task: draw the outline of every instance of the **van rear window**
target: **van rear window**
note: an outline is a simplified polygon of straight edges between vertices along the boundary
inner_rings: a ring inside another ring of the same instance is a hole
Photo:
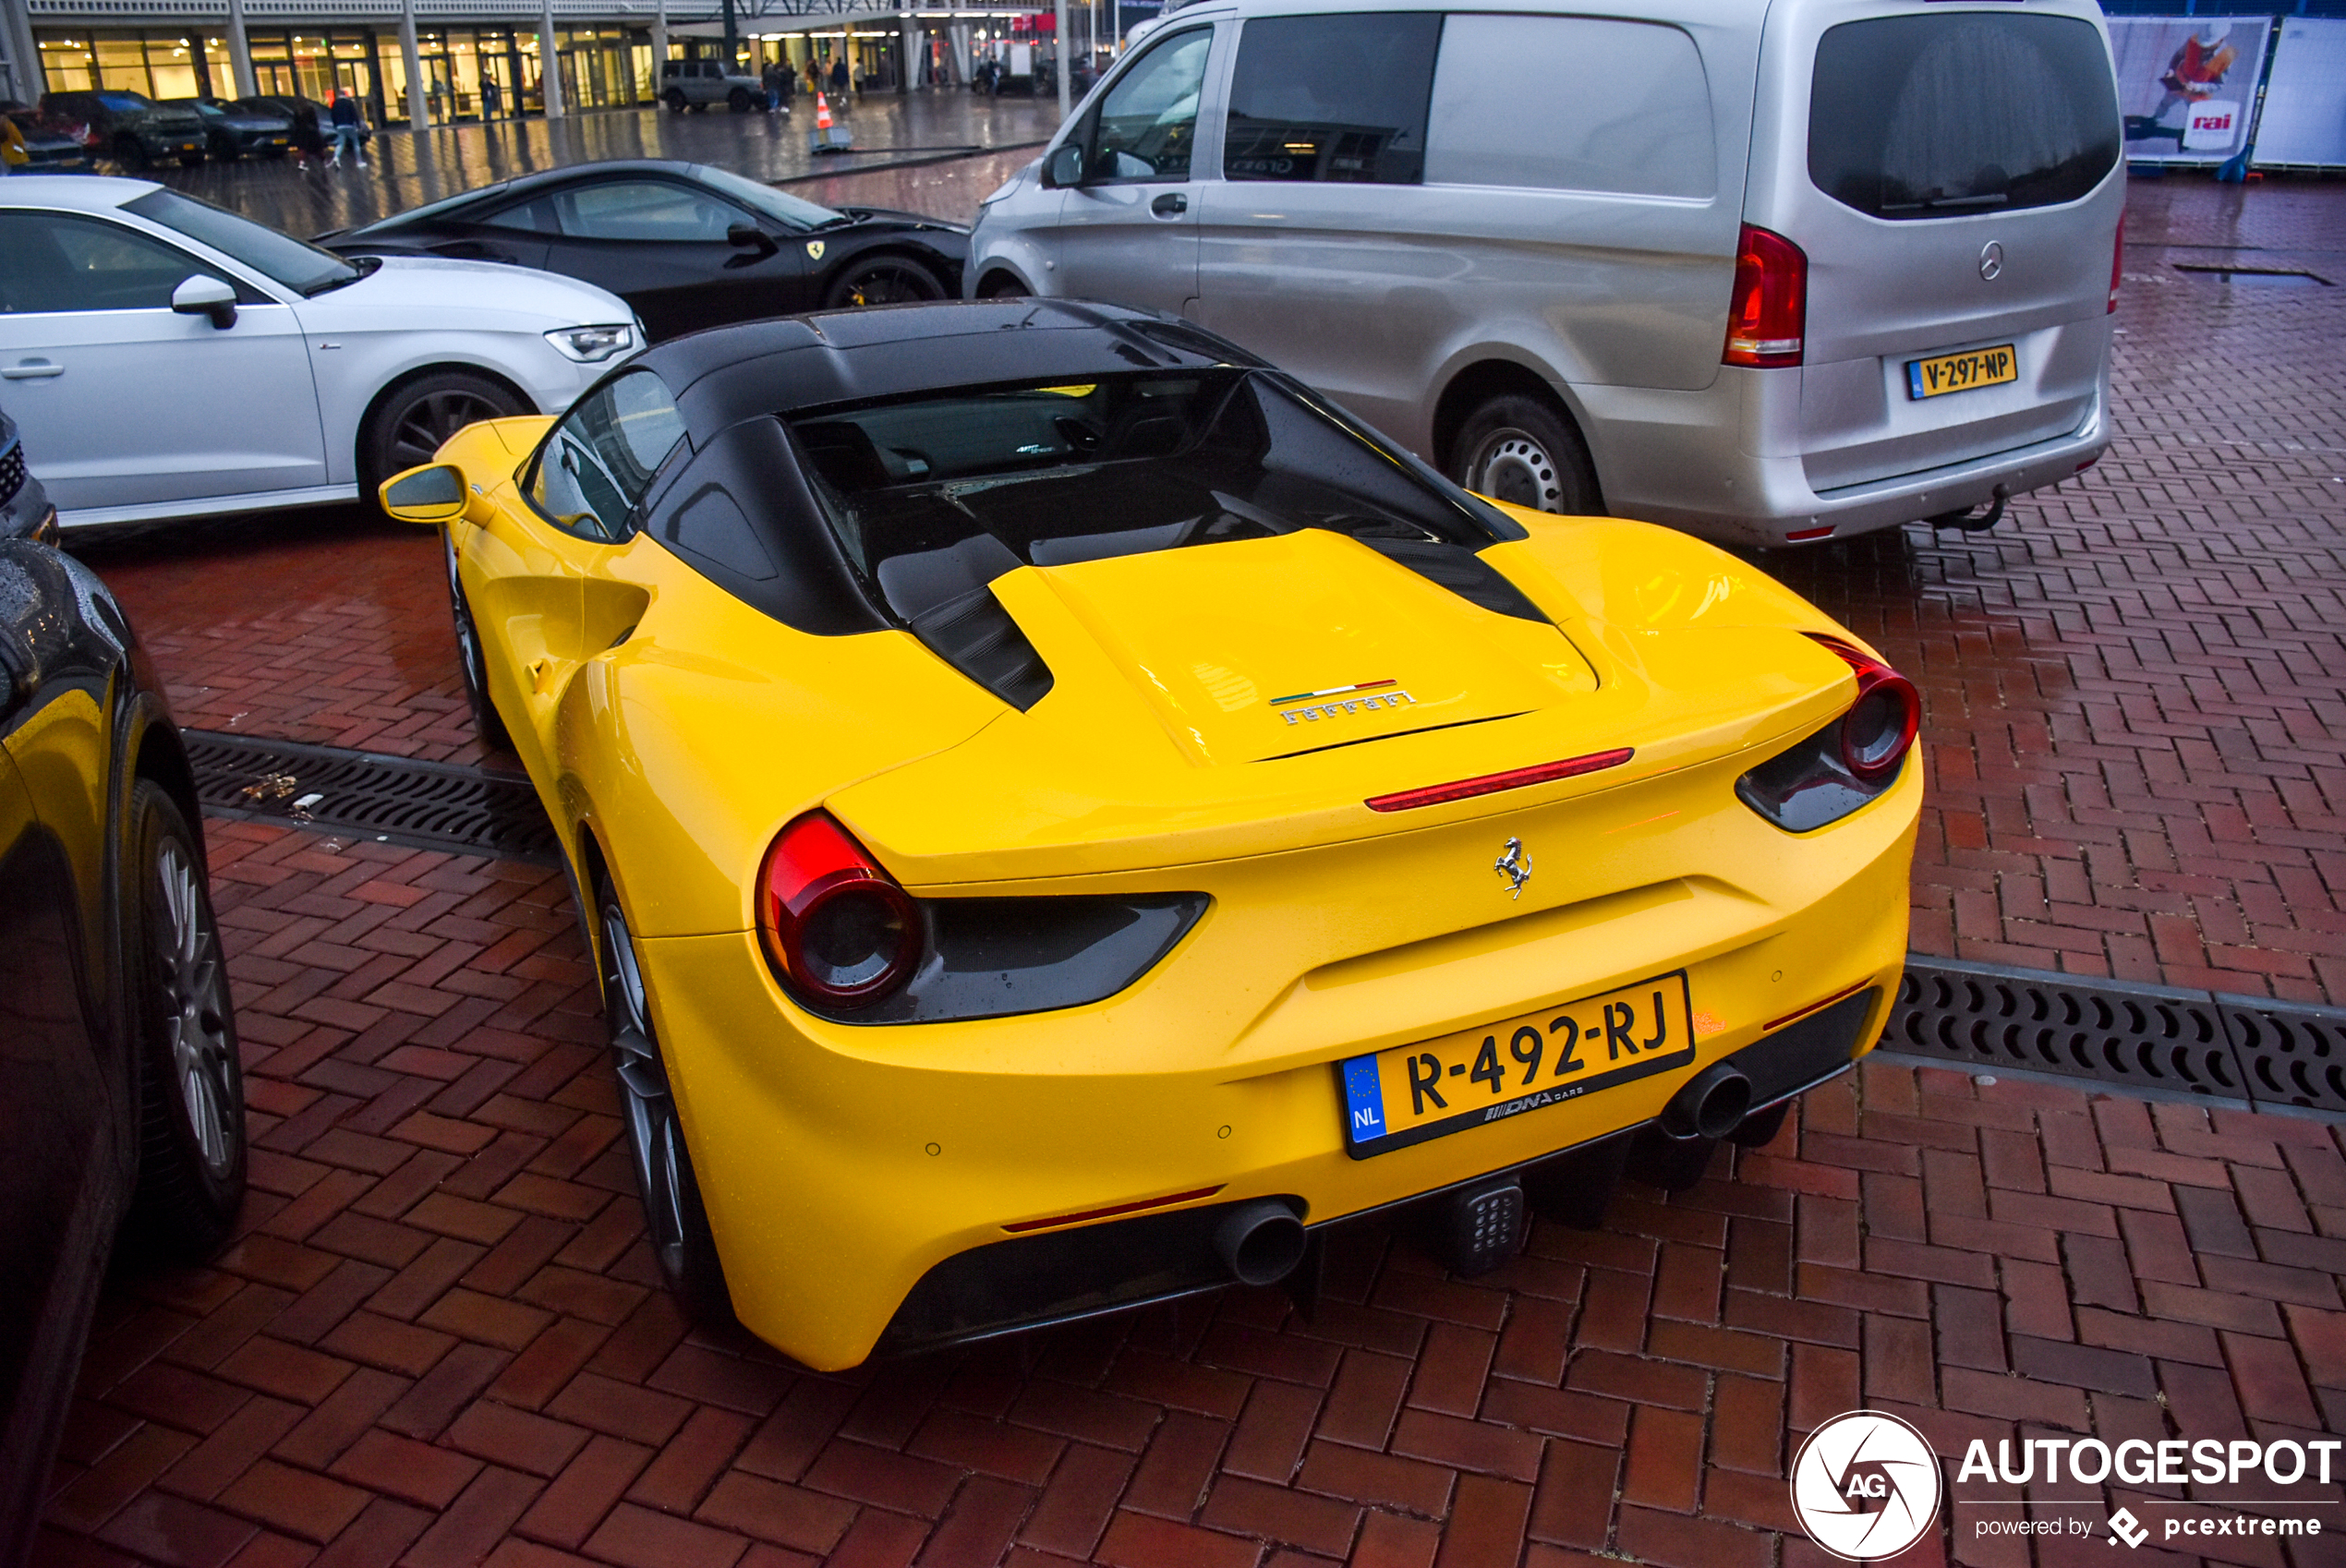
[[[2050,16],[1964,12],[1880,18],[1833,26],[1821,38],[1815,61],[1808,150],[1809,177],[1822,192],[1862,213],[1892,221],[1941,218],[2054,205],[2084,198],[2111,171],[2120,156],[2120,122],[2109,55],[2097,30],[2086,20]]]

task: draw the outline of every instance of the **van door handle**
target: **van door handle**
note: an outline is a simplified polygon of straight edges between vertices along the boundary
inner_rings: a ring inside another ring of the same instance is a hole
[[[1175,191],[1157,195],[1151,203],[1151,210],[1154,215],[1162,218],[1173,217],[1184,213],[1188,207],[1188,200],[1185,193]]]
[[[0,368],[0,378],[10,380],[27,380],[53,378],[64,374],[65,367],[43,359],[26,359],[13,366]]]

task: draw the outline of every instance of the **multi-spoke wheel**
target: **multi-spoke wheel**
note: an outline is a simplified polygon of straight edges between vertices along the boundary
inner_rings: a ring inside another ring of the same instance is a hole
[[[363,498],[372,503],[381,482],[404,470],[432,462],[441,444],[470,423],[528,412],[515,394],[500,383],[475,373],[450,370],[425,374],[394,388],[373,409],[359,438],[358,457]]]
[[[722,1322],[731,1317],[730,1297],[688,1152],[652,1019],[646,985],[630,929],[614,890],[607,883],[598,893],[604,1011],[649,1242],[665,1280],[689,1313],[701,1321]]]
[[[152,782],[140,781],[133,793],[126,838],[125,913],[130,1010],[141,1067],[141,1163],[137,1201],[139,1228],[153,1249],[182,1258],[201,1257],[227,1237],[244,1194],[247,1159],[244,1097],[236,1036],[221,946],[193,832],[168,795]]]
[[[1593,469],[1581,439],[1564,418],[1540,400],[1525,395],[1508,395],[1488,399],[1468,416],[1452,446],[1456,454],[1452,476],[1465,488],[1508,504],[1548,513],[1584,514],[1597,512],[1602,504]]]
[[[902,257],[884,256],[850,263],[828,289],[825,302],[828,308],[840,308],[940,299],[945,296],[945,286],[934,273],[918,262]]]
[[[466,699],[483,747],[496,752],[511,752],[514,746],[507,728],[493,705],[488,690],[485,657],[472,614],[461,584],[453,541],[442,534],[452,612]]]

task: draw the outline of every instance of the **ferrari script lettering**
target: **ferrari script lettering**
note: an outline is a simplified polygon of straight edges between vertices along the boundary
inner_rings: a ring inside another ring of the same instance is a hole
[[[1316,722],[1324,718],[1333,719],[1361,711],[1398,707],[1406,704],[1414,704],[1415,698],[1407,690],[1397,690],[1389,693],[1285,710],[1283,716],[1289,727],[1300,722]]]

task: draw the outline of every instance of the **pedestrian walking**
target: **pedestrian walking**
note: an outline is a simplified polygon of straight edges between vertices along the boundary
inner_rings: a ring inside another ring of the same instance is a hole
[[[293,117],[292,143],[297,165],[306,169],[314,161],[322,161],[326,151],[326,144],[316,105],[305,98],[298,99]]]
[[[845,97],[849,90],[851,75],[846,56],[842,54],[835,57],[831,67],[830,83],[832,92],[840,97],[843,109]]]
[[[483,78],[481,89],[482,117],[486,121],[502,117],[502,91],[500,83],[491,76]]]
[[[766,100],[766,110],[769,115],[779,111],[784,95],[782,84],[786,72],[778,61],[768,61],[764,67],[761,76]]]
[[[339,167],[343,152],[346,149],[351,152],[358,167],[366,167],[362,145],[364,130],[362,118],[356,97],[346,90],[337,89],[330,110],[333,137],[333,146],[329,161],[330,166]]]

